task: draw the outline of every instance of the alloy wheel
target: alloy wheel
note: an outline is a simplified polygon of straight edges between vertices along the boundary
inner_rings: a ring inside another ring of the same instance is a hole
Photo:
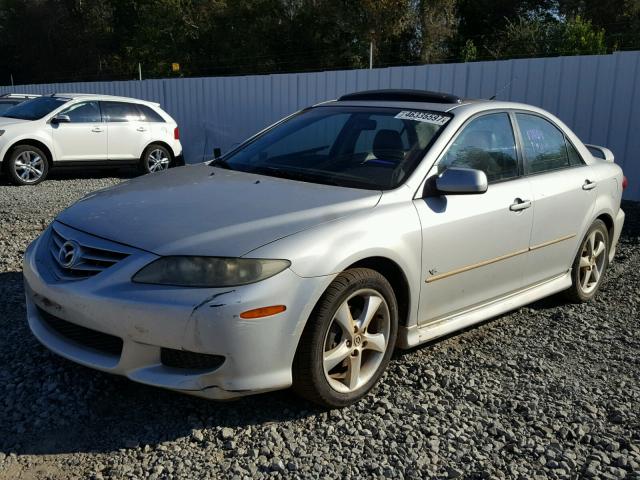
[[[365,385],[376,373],[383,360],[388,344],[391,326],[389,308],[386,301],[377,291],[370,289],[363,289],[357,291],[344,301],[336,311],[325,337],[323,356],[323,367],[325,378],[333,389],[341,393],[350,393]]]
[[[589,235],[582,248],[579,265],[579,282],[581,290],[587,295],[596,289],[598,285],[605,266],[606,258],[606,242],[603,234],[600,230],[595,230]]]
[[[147,158],[148,171],[152,173],[165,170],[169,169],[170,160],[167,154],[161,149],[153,149],[149,154]]]
[[[43,175],[45,167],[44,159],[39,154],[34,151],[27,150],[19,154],[14,163],[14,169],[16,176],[20,178],[25,183],[34,183],[41,179]]]

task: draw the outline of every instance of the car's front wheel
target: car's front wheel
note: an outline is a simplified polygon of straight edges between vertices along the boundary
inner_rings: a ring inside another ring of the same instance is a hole
[[[395,345],[398,321],[398,308],[394,292],[388,281],[376,271],[363,268],[349,269],[338,275],[316,305],[303,333],[293,365],[293,388],[300,395],[323,406],[344,407],[362,398],[375,385],[387,366]]]
[[[566,297],[570,300],[577,303],[588,301],[594,297],[598,290],[603,279],[604,273],[608,265],[609,239],[608,229],[602,220],[597,219],[590,227],[581,244],[572,267],[572,285],[565,293]]]
[[[48,173],[49,167],[48,158],[42,150],[34,146],[28,145],[20,145],[15,147],[11,150],[7,160],[7,172],[10,178],[11,182],[17,185],[34,185],[45,179]]]
[[[171,166],[172,156],[167,148],[159,144],[153,144],[146,148],[142,157],[140,166],[142,173],[154,173],[166,170]]]

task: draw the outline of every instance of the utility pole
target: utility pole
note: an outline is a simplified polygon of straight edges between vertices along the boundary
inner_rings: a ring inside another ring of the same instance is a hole
[[[373,67],[373,40],[370,41],[369,58],[369,69],[372,69]]]
[[[142,81],[142,73],[141,68],[141,64],[139,61],[138,65],[139,81]]]
[[[14,81],[12,73],[10,75],[11,82],[11,86],[14,87]]]

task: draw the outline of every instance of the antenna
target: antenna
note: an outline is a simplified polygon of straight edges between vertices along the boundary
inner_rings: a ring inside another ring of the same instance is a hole
[[[519,77],[514,77],[502,87],[492,96],[488,99],[490,100],[494,100],[497,96],[497,95],[501,93],[513,83]]]

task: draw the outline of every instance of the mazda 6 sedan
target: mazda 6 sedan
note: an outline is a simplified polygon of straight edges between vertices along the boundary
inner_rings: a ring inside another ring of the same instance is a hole
[[[380,380],[394,349],[412,347],[561,291],[569,301],[584,302],[593,298],[613,257],[625,216],[619,205],[626,180],[607,148],[586,145],[556,117],[534,106],[497,101],[465,100],[452,95],[421,91],[388,90],[355,93],[297,112],[255,135],[237,148],[212,161],[137,178],[87,196],[63,212],[28,249],[23,260],[28,320],[33,333],[48,349],[75,362],[143,383],[213,399],[224,399],[290,387],[307,399],[332,407],[345,406],[363,397]]]

